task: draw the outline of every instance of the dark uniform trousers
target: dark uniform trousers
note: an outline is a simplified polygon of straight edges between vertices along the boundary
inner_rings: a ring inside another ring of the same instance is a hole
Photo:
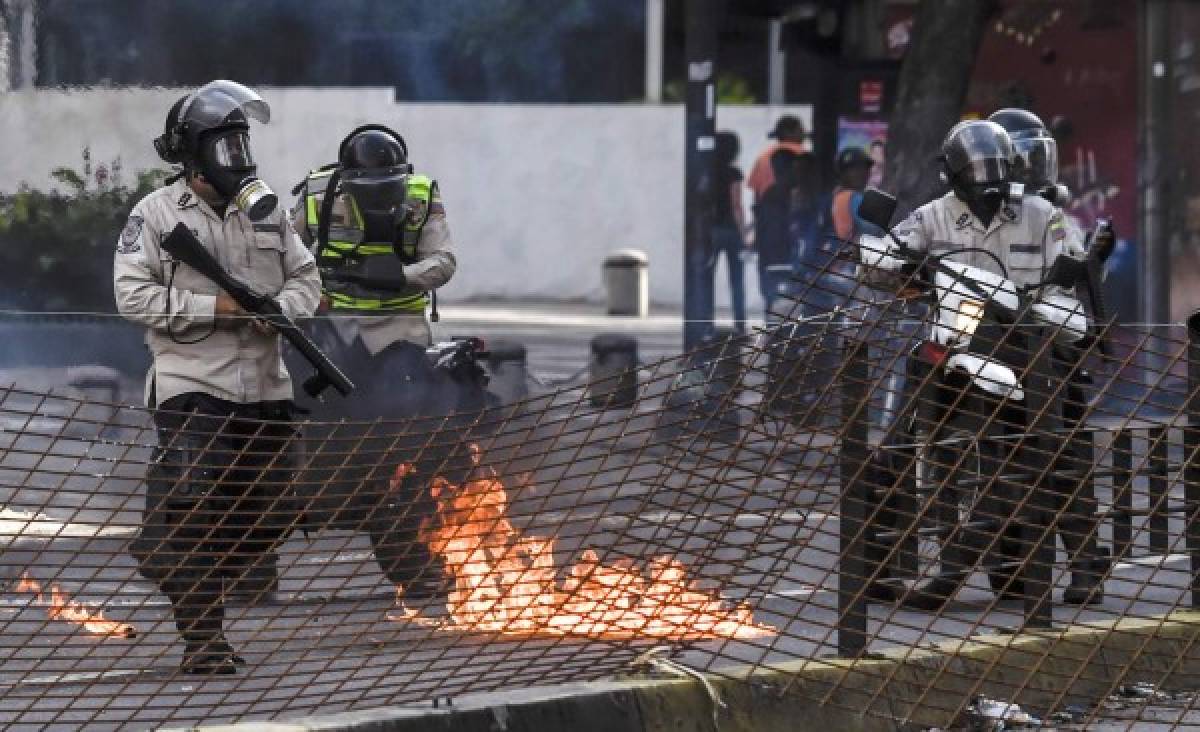
[[[235,404],[203,393],[187,393],[167,399],[153,415],[160,441],[155,460],[148,472],[146,504],[141,531],[130,548],[144,577],[157,583],[170,600],[179,631],[187,643],[201,643],[220,638],[224,613],[221,594],[259,566],[274,574],[274,552],[280,542],[296,524],[300,513],[291,487],[295,465],[293,458],[293,406],[290,401]]]
[[[927,479],[935,488],[932,508],[933,520],[949,532],[941,550],[942,573],[963,575],[981,563],[990,568],[993,590],[1004,590],[1031,549],[1022,535],[1023,524],[1031,514],[1031,491],[1047,491],[1046,509],[1053,512],[1054,529],[1061,538],[1073,572],[1088,572],[1101,556],[1096,536],[1095,499],[1081,478],[1090,468],[1085,434],[1077,430],[1085,409],[1082,391],[1071,379],[1067,383],[1062,404],[1064,435],[1048,441],[1035,439],[1029,432],[1030,414],[1016,402],[1002,403],[981,393],[962,375],[932,379],[920,390],[914,389],[927,375],[910,357],[906,403],[916,414],[911,428],[900,430],[897,441],[908,444],[922,431],[945,441],[927,453]],[[914,551],[917,510],[910,464],[913,455],[908,451],[885,455],[872,466],[879,488],[878,527],[908,538],[892,558],[913,568],[913,562],[902,561],[907,553]],[[887,543],[873,547],[880,559],[888,554]],[[880,576],[894,575],[898,568],[890,566]],[[967,523],[959,521],[961,508],[967,509]],[[1055,364],[1060,374],[1066,370],[1063,363]]]

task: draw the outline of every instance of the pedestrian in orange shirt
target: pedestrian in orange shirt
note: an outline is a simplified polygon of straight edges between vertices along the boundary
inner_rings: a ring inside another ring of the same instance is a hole
[[[746,182],[747,186],[753,191],[757,203],[761,198],[776,180],[771,165],[771,158],[777,151],[784,149],[796,154],[808,152],[807,140],[812,136],[805,130],[802,120],[792,115],[784,115],[778,119],[774,128],[768,136],[778,141],[771,144],[756,158]]]

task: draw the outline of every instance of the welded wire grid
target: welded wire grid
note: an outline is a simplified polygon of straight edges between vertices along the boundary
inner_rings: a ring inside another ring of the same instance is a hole
[[[993,327],[978,309],[955,307],[945,349],[930,340],[940,311],[916,276],[884,286],[844,260],[783,286],[764,328],[748,336],[717,335],[693,353],[648,364],[610,367],[598,379],[462,414],[330,423],[311,413],[273,450],[255,454],[194,450],[173,458],[203,496],[232,463],[273,467],[251,480],[265,504],[221,504],[226,515],[284,526],[278,546],[240,544],[233,552],[252,566],[265,547],[278,554],[279,592],[238,602],[236,580],[222,574],[225,635],[247,664],[231,677],[180,673],[183,647],[163,593],[138,572],[129,544],[148,521],[170,536],[184,518],[223,521],[203,499],[165,524],[146,513],[146,488],[164,462],[150,411],[117,403],[117,371],[75,369],[73,390],[0,389],[0,492],[4,588],[0,637],[0,724],[11,727],[138,728],[272,718],[450,699],[466,693],[601,678],[636,669],[642,653],[666,645],[671,659],[695,670],[743,679],[758,673],[798,674],[771,693],[814,694],[813,704],[840,704],[840,682],[805,686],[796,662],[889,654],[912,659],[935,644],[988,634],[1003,645],[1019,631],[1092,623],[1110,636],[1126,632],[1118,621],[1162,623],[1191,604],[1191,565],[1186,530],[1196,489],[1187,334],[1183,328],[1097,325],[1081,344],[1022,305],[1015,320]],[[1072,710],[1059,729],[1137,726],[1139,715],[1186,726],[1190,643],[1152,659],[1144,635],[1129,636],[1139,663],[1114,668],[1098,642],[1078,652],[1109,688],[1080,699],[1069,678],[1049,692],[1035,651],[999,691],[948,662],[918,684],[890,684],[886,704],[866,693],[853,710],[910,725],[934,715],[969,729],[993,696],[1002,704],[1039,689],[1038,718]],[[406,601],[381,566],[418,543],[429,548],[447,583],[441,601]],[[1013,382],[979,366],[950,360],[965,350],[1011,367]],[[1090,574],[1082,604],[1065,603],[1073,571]],[[179,432],[211,447],[217,431],[190,420]],[[903,666],[874,666],[880,690]],[[955,701],[930,693],[957,675]],[[1151,683],[1154,693],[1128,696],[1134,682]],[[1119,715],[1105,698],[1127,695]],[[942,594],[926,592],[934,576],[942,577]],[[221,551],[193,549],[218,564]]]

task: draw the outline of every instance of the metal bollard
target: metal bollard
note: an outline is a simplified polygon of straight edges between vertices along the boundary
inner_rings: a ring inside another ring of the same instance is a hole
[[[1151,554],[1167,554],[1169,541],[1168,532],[1168,439],[1169,433],[1166,428],[1156,428],[1148,431],[1149,450],[1150,454],[1148,487],[1150,515],[1147,522]]]
[[[1185,489],[1186,521],[1185,533],[1187,550],[1190,556],[1191,576],[1191,607],[1200,607],[1200,518],[1196,515],[1200,506],[1200,419],[1200,341],[1200,310],[1187,318],[1188,344],[1188,372],[1189,398],[1186,405],[1187,419],[1184,434],[1183,476]]]
[[[844,427],[839,452],[841,483],[841,493],[839,509],[840,549],[838,587],[838,654],[844,657],[857,657],[866,650],[868,610],[866,590],[868,576],[867,545],[864,535],[871,497],[871,487],[864,475],[869,453],[868,391],[869,369],[867,343],[848,337],[844,342],[845,363],[841,388]]]
[[[525,399],[528,395],[527,352],[524,344],[508,341],[494,341],[488,343],[488,370],[490,375],[489,390],[500,398],[502,403],[509,404]]]
[[[588,387],[591,405],[605,409],[631,406],[637,401],[638,383],[638,369],[637,342],[635,338],[621,334],[599,334],[591,340],[591,382]]]
[[[1132,551],[1132,498],[1134,478],[1132,467],[1133,463],[1133,444],[1131,430],[1121,430],[1113,436],[1112,456],[1113,466],[1112,489],[1114,512],[1112,533],[1113,541],[1112,552],[1113,562],[1120,562]]]

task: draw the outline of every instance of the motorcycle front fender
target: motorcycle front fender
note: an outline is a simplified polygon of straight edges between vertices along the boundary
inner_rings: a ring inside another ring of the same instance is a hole
[[[1006,365],[968,353],[955,353],[947,361],[944,367],[948,370],[957,370],[966,374],[971,378],[972,384],[987,393],[1000,398],[1006,398],[1013,401],[1023,401],[1024,397],[1023,389],[1014,371]]]

